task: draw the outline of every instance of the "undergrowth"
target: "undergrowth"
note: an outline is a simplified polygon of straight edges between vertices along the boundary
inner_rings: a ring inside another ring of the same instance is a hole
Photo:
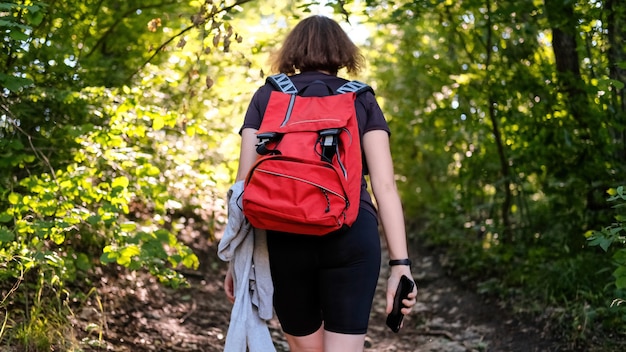
[[[519,318],[543,327],[568,350],[614,350],[626,342],[626,253],[623,232],[624,228],[623,217],[617,216],[617,222],[601,230],[588,232],[589,244],[581,248],[571,248],[566,244],[550,241],[550,229],[546,230],[545,236],[537,236],[531,241],[515,241],[504,243],[487,239],[485,234],[478,234],[470,228],[455,228],[451,219],[430,224],[420,231],[419,240],[429,246],[445,250],[450,273],[482,295],[496,298]],[[609,200],[613,202],[625,200],[621,187]]]

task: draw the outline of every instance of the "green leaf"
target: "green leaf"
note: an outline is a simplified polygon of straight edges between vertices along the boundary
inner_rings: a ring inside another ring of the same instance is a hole
[[[112,185],[113,188],[121,187],[122,188],[127,188],[129,184],[129,180],[127,177],[123,176],[122,176],[114,179],[111,185]]]
[[[19,41],[24,41],[29,39],[29,37],[27,34],[17,31],[11,31],[9,34],[12,39]]]
[[[199,266],[199,261],[196,255],[192,253],[188,253],[183,259],[182,263],[185,267],[190,268],[197,269]]]
[[[11,141],[10,141],[8,145],[9,148],[13,150],[18,151],[24,150],[24,145],[19,139],[15,139]]]
[[[90,225],[94,225],[101,221],[101,216],[97,215],[90,215],[86,220]]]
[[[138,261],[132,261],[132,260],[126,265],[129,269],[133,270],[137,270],[141,269],[142,265],[142,262]]]
[[[620,90],[622,90],[624,87],[624,83],[618,80],[616,80],[612,79],[611,81],[610,79],[611,84],[616,88]]]
[[[12,11],[14,9],[18,7],[18,5],[14,3],[12,3],[0,2],[0,10]]]
[[[622,289],[626,288],[626,276],[622,276],[618,278],[617,278],[615,282],[618,289]]]
[[[2,18],[4,19],[0,19],[0,29],[1,27],[10,28],[18,28],[24,30],[24,31],[33,29],[31,27],[14,21],[8,21],[3,18],[8,18],[6,17]]]
[[[622,289],[626,288],[626,266],[621,266],[623,267],[619,267],[614,271],[613,275],[616,279],[616,285],[618,289]]]
[[[22,196],[16,193],[11,193],[10,195],[9,193],[8,199],[9,203],[13,205],[17,205],[18,204],[21,197]]]
[[[143,243],[141,248],[145,255],[154,258],[162,258],[164,259],[168,257],[168,255],[164,248],[162,243],[156,240],[153,240]]]
[[[160,174],[161,172],[161,170],[157,167],[153,165],[147,165],[145,169],[145,172],[147,176],[156,176]]]
[[[31,13],[29,22],[34,26],[38,26],[43,20],[44,16],[44,12],[42,11],[35,11],[37,12]]]
[[[106,252],[101,255],[100,260],[101,262],[106,264],[116,262],[118,255],[117,253],[113,252]]]
[[[606,252],[612,243],[612,240],[609,239],[601,235],[595,235],[588,238],[589,245],[594,246],[598,246],[600,247]]]
[[[619,80],[609,79],[602,79],[598,81],[598,88],[601,90],[605,90],[609,89],[610,85],[620,90],[624,88],[624,83],[620,82]]]
[[[154,232],[154,233],[159,241],[163,243],[170,243],[170,241],[171,235],[169,231],[164,229],[160,229]]]
[[[0,82],[8,89],[13,92],[19,92],[21,88],[31,85],[33,81],[29,79],[7,75],[0,74]]]
[[[65,235],[61,232],[57,231],[56,232],[54,228],[51,234],[50,233],[50,238],[55,244],[60,245],[65,242]]]
[[[163,116],[159,115],[155,115],[153,119],[153,121],[152,126],[154,130],[160,130],[165,126],[165,122]]]
[[[141,252],[139,248],[135,245],[131,245],[126,247],[119,251],[119,256],[117,259],[117,263],[124,266],[129,266],[131,263],[133,257],[139,255]]]
[[[5,212],[4,213],[0,213],[0,223],[5,223],[9,222],[13,220],[13,216]]]
[[[128,221],[121,224],[120,227],[122,231],[129,232],[135,231],[137,227],[137,223]]]
[[[75,263],[77,268],[83,271],[88,271],[91,267],[91,263],[89,257],[84,253],[78,253],[76,259]]]
[[[626,249],[624,248],[622,248],[615,253],[612,258],[618,265],[622,266],[626,266]]]
[[[613,227],[612,226],[609,230],[610,235],[614,237],[618,235],[620,232],[624,230],[624,228],[617,226]]]
[[[196,135],[197,129],[195,126],[196,125],[187,125],[186,128],[186,134],[191,137],[194,137]]]
[[[12,241],[15,239],[15,235],[5,227],[0,227],[0,242],[7,243]]]

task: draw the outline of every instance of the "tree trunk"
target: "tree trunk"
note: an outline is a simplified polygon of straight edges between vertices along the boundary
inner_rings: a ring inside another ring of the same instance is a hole
[[[578,123],[580,128],[586,131],[589,127],[589,123],[586,119],[587,115],[588,98],[584,90],[584,83],[581,76],[579,60],[579,56],[577,50],[577,19],[574,14],[573,3],[560,0],[545,0],[545,4],[547,15],[552,31],[552,45],[556,63],[557,75],[560,87],[567,98],[567,105],[572,116]],[[589,139],[589,134],[587,130],[585,134],[580,136],[584,139]]]
[[[512,197],[510,168],[505,146],[500,128],[499,118],[496,110],[497,102],[494,96],[494,89],[489,89],[489,105],[488,110],[491,123],[491,131],[494,137],[500,163],[500,167],[502,186],[503,199],[500,210],[503,231],[501,239],[502,242],[513,242],[511,227],[510,216]],[[486,49],[486,59],[485,64],[488,70],[491,65],[492,55],[493,36],[491,20],[492,10],[492,5],[491,0],[486,0],[485,4],[487,11],[487,37],[485,45]],[[489,74],[487,77],[487,85],[489,85]]]
[[[626,71],[624,64],[626,61],[626,56],[623,43],[626,39],[626,7],[615,0],[607,0],[604,4],[605,13],[607,13],[607,38],[609,45],[608,55],[609,69],[609,78],[626,84]],[[626,132],[624,128],[626,124],[626,89],[614,86],[611,95],[611,102],[615,109],[611,114],[610,118],[616,122],[611,129],[611,134],[614,141],[620,145],[616,146],[616,151],[615,155],[617,159],[622,161],[626,160]]]

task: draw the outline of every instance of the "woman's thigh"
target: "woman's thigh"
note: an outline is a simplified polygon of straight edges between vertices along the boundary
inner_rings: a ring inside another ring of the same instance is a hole
[[[356,222],[348,231],[320,237],[314,236],[302,236],[273,232],[268,233],[268,245],[274,285],[274,303],[276,312],[285,333],[295,336],[305,336],[316,332],[324,321],[324,328],[329,331],[345,334],[366,334],[370,311],[380,267],[380,242],[376,216],[362,209]]]
[[[328,250],[321,253],[323,267],[320,268],[320,299],[323,312],[325,330],[332,332],[344,334],[365,334],[367,330],[371,308],[380,271],[381,250],[377,219],[374,215],[367,211],[361,211],[358,220],[345,235],[329,238]]]

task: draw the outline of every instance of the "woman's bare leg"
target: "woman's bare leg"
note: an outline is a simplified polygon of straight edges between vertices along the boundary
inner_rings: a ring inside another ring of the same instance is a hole
[[[361,352],[364,350],[365,334],[359,335],[347,334],[343,334],[326,331],[324,333],[324,352]]]
[[[305,336],[296,336],[285,334],[291,352],[362,352],[364,349],[365,334],[359,335],[343,334],[326,331],[325,332],[322,327],[312,334]]]

